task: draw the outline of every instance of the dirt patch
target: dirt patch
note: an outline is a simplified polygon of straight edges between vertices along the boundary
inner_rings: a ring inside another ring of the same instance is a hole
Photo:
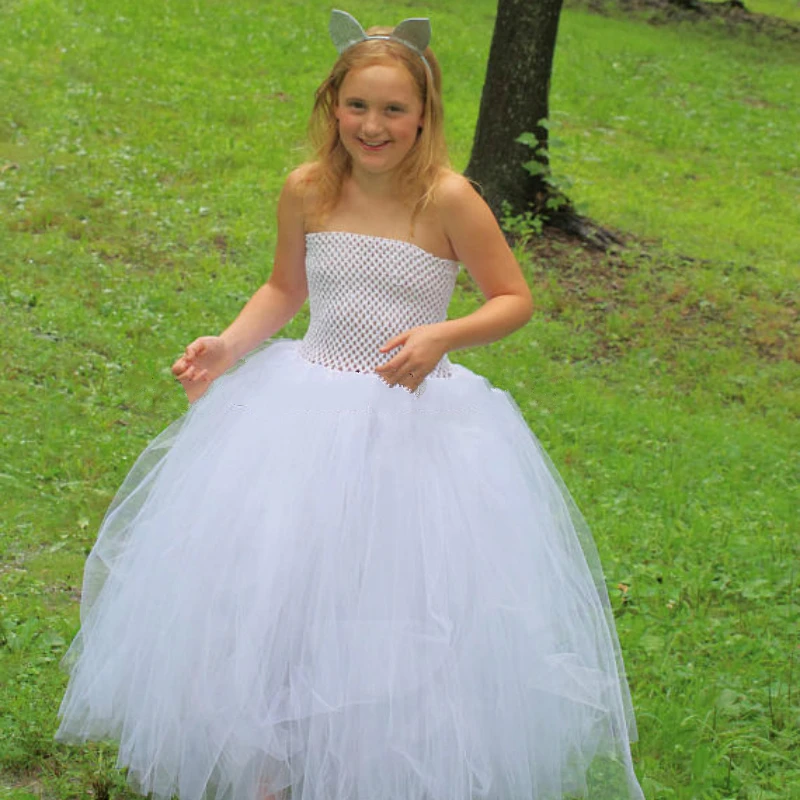
[[[724,2],[706,2],[702,0],[617,0],[611,4],[604,0],[567,0],[564,7],[585,9],[594,13],[606,16],[621,12],[625,14],[637,13],[644,17],[648,23],[655,25],[706,20],[716,20],[731,29],[747,29],[764,34],[776,39],[800,41],[800,24],[782,18],[750,11],[742,0],[728,0]]]
[[[596,359],[613,359],[635,347],[656,347],[661,353],[692,347],[745,349],[760,360],[800,362],[800,300],[795,293],[768,288],[758,280],[758,268],[744,265],[720,264],[686,258],[661,256],[658,244],[616,232],[626,245],[606,253],[578,242],[562,231],[546,228],[544,234],[530,241],[526,249],[530,256],[528,269],[539,312],[590,329],[596,340]]]

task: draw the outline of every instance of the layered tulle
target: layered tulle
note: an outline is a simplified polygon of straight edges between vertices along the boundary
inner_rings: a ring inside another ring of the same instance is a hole
[[[628,751],[634,732],[630,702],[599,564],[584,523],[510,397],[462,367],[454,366],[452,378],[428,379],[420,397],[386,385],[373,374],[339,372],[304,361],[292,340],[278,340],[215,383],[192,409],[151,444],[132,471],[107,516],[86,567],[81,631],[65,659],[71,674],[58,735],[62,741],[115,738],[133,786],[158,798],[254,800],[290,787],[293,800],[543,800],[562,797],[641,798]]]

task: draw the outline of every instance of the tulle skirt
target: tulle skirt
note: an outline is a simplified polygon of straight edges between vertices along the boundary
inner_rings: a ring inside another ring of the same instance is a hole
[[[274,340],[224,377],[144,451],[113,502],[86,565],[79,632],[64,661],[71,677],[60,711],[59,740],[114,739],[133,788],[163,800],[255,800],[287,789],[293,800],[553,800],[564,797],[641,798],[628,747],[635,734],[629,694],[598,559],[584,522],[510,396],[462,366],[454,365],[452,378],[428,378],[421,396],[385,384],[375,375],[331,370],[302,359],[295,340]]]

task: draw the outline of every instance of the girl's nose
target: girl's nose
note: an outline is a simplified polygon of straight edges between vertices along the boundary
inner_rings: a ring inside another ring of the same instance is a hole
[[[377,114],[371,113],[366,115],[363,121],[362,126],[365,133],[371,133],[380,131],[381,127],[381,124]]]

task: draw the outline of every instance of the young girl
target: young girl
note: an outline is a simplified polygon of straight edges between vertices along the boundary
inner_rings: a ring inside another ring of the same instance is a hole
[[[173,368],[193,404],[187,415],[153,442],[135,466],[109,512],[86,566],[81,630],[67,656],[72,675],[61,709],[60,740],[115,737],[132,786],[157,798],[255,800],[290,791],[293,800],[538,800],[563,797],[642,798],[628,752],[635,725],[599,562],[584,522],[510,397],[446,356],[448,351],[498,340],[526,323],[532,308],[529,290],[494,218],[467,181],[445,166],[439,67],[430,49],[428,20],[408,20],[393,29],[363,30],[350,15],[334,11],[330,30],[341,55],[317,93],[311,122],[317,158],[291,173],[280,196],[274,270],[227,331],[192,342]],[[468,270],[487,299],[467,318],[445,320],[460,263]],[[292,318],[308,296],[312,320],[303,341],[279,339],[254,352]]]

